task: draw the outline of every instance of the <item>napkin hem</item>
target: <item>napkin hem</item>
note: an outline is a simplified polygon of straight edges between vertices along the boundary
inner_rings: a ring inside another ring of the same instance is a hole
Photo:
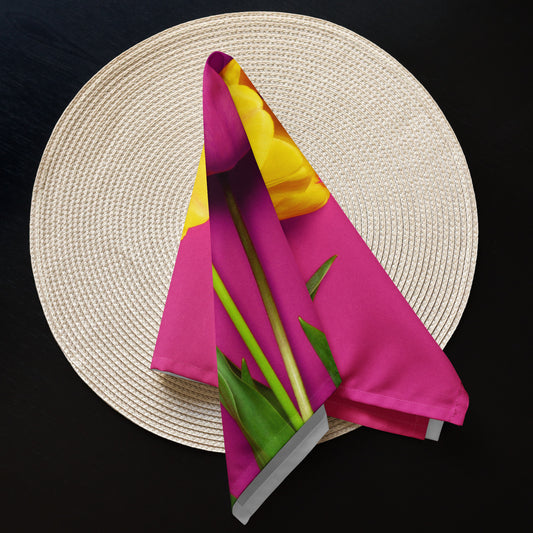
[[[425,418],[425,429],[430,418],[446,421],[459,426],[463,424],[466,411],[469,403],[468,395],[461,385],[455,395],[455,400],[452,406],[444,407],[392,397],[365,391],[358,389],[345,387],[341,385],[327,402],[333,409],[330,414],[343,419],[364,425],[369,425],[369,421],[382,426],[383,422],[379,420],[381,413],[370,413],[366,406],[390,411],[395,416],[385,416],[394,425],[398,424],[406,430],[410,427],[418,432],[420,428],[416,421],[406,425],[399,418],[406,416]],[[355,408],[360,408],[355,411],[358,415],[369,418],[366,424],[359,419],[353,419]]]
[[[192,381],[218,387],[218,374],[215,366],[215,371],[201,367],[192,363],[185,363],[182,361],[178,361],[174,358],[161,356],[159,355],[156,362],[153,361],[150,370],[157,371],[169,374]],[[198,379],[190,377],[191,375],[198,376]],[[199,370],[201,374],[201,378],[199,375]]]
[[[374,429],[402,435],[423,440],[427,431],[427,426],[429,422],[429,418],[382,407],[353,401],[339,400],[331,398],[326,402],[326,408],[330,416],[344,420]]]

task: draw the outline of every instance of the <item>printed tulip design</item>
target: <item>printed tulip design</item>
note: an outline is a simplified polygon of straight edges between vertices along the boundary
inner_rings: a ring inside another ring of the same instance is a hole
[[[227,85],[243,125],[259,169],[262,175],[279,220],[283,220],[313,212],[326,204],[330,193],[281,124],[261,97],[236,61],[232,59],[220,73]],[[182,239],[189,228],[206,222],[209,218],[206,185],[205,152],[201,158],[183,231]]]
[[[304,385],[282,322],[262,267],[233,195],[227,183],[223,183],[225,199],[255,279],[287,372],[298,407],[296,408],[226,288],[214,265],[213,268],[213,283],[215,291],[221,302],[270,387],[267,387],[252,379],[244,358],[239,370],[217,347],[217,359],[220,397],[222,404],[238,425],[251,447],[259,467],[263,468],[299,428],[312,416],[313,412]],[[308,339],[336,386],[340,385],[340,376],[324,333],[306,322],[300,317],[300,324]],[[309,295],[313,298],[321,282],[334,261],[335,256],[326,261],[307,282]]]
[[[469,397],[448,360],[344,213],[234,59],[221,52],[213,52],[206,62],[203,78],[203,109],[204,145],[153,358],[152,368],[219,387],[228,481],[233,513],[243,524],[279,484],[305,458],[328,430],[327,415],[389,432],[424,439],[432,419],[462,425]]]

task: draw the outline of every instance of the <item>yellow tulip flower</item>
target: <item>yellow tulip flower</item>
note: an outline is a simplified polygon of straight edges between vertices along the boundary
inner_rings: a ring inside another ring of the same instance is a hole
[[[313,212],[326,204],[330,194],[315,172],[281,124],[263,100],[236,61],[232,59],[220,73],[229,90],[244,127],[257,163],[269,192],[278,217],[281,220]],[[184,236],[188,228],[207,221],[208,213],[205,168],[205,155],[203,151],[182,236]]]

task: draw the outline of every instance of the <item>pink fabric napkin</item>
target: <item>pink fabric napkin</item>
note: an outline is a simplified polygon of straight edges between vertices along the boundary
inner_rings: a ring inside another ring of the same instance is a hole
[[[462,425],[469,399],[451,363],[393,283],[332,196],[233,58],[217,51],[209,57],[204,72],[204,139],[205,143],[152,360],[152,368],[213,385],[220,385],[230,492],[237,501],[286,443],[305,432],[291,424],[290,414],[279,407],[279,397],[271,401],[286,424],[272,422],[271,433],[282,427],[287,433],[264,458],[248,434],[229,387],[251,394],[247,386],[258,392],[252,401],[269,398],[276,387],[267,379],[270,371],[260,367],[223,298],[224,291],[270,364],[271,369],[309,431],[323,404],[328,415],[381,430],[423,439],[431,419]],[[260,264],[294,358],[310,407],[306,406],[285,358],[263,293],[238,224],[243,224]]]

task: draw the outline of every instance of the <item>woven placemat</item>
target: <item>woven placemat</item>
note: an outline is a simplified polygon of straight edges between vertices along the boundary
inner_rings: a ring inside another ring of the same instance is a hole
[[[450,127],[435,102],[413,76],[384,51],[353,32],[324,20],[284,13],[250,12],[220,15],[196,20],[168,29],[127,50],[98,72],[79,92],[57,123],[44,153],[35,182],[31,214],[31,257],[39,297],[53,334],[70,363],[85,382],[112,407],[137,424],[168,439],[207,450],[224,451],[217,390],[209,386],[152,372],[149,368],[202,145],[202,71],[208,54],[219,49],[235,57],[353,222],[393,280],[440,345],[444,346],[460,320],[470,290],[477,252],[477,219],[473,188],[463,153]],[[326,439],[336,437],[357,426],[333,419]]]

